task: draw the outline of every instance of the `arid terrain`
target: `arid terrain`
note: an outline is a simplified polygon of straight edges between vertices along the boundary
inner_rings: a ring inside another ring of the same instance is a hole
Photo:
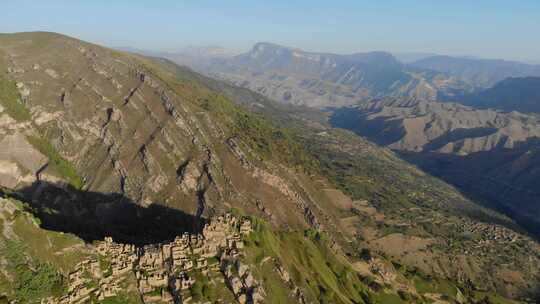
[[[122,52],[53,33],[0,34],[0,224],[0,303],[462,303],[515,303],[538,300],[540,276],[540,245],[513,219],[474,202],[451,185],[402,160],[396,153],[345,130],[333,128],[326,120],[328,113],[275,101],[243,87],[204,76],[168,60]],[[488,110],[477,119],[490,122],[498,135],[464,151],[456,139],[444,151],[478,152],[502,144],[516,144],[535,136],[534,117],[516,113],[502,115]],[[417,111],[381,106],[395,115],[421,115],[422,107],[432,107],[431,101],[417,104]],[[404,139],[401,144],[415,152],[432,142],[425,137]],[[398,68],[399,76],[408,79],[403,85],[409,87],[414,77]],[[362,82],[372,93],[380,88]],[[374,103],[370,109],[376,115],[380,109]],[[432,104],[446,112],[444,104]],[[418,128],[415,119],[409,127]]]

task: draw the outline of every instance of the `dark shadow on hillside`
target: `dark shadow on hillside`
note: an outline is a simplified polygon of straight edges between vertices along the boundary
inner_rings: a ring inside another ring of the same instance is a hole
[[[460,128],[450,131],[443,135],[433,140],[429,143],[425,145],[423,149],[427,151],[437,150],[441,148],[450,142],[457,142],[461,140],[476,138],[481,137],[486,137],[493,134],[497,132],[497,128],[483,127],[477,128],[470,128],[466,129],[464,128]]]
[[[511,173],[517,164],[524,166],[522,155],[527,152],[516,150],[500,150],[498,151],[479,152],[463,156],[453,155],[444,153],[422,152],[423,153],[395,151],[403,159],[454,186],[465,195],[486,207],[506,215],[514,220],[535,238],[540,238],[540,220],[538,211],[540,207],[540,175],[538,171],[538,160],[532,159],[525,169],[517,173]]]
[[[41,220],[41,227],[48,230],[57,231],[74,234],[86,241],[102,240],[105,236],[110,236],[118,242],[140,245],[156,243],[171,240],[176,236],[186,232],[198,233],[204,224],[204,219],[197,220],[195,216],[183,212],[179,210],[164,206],[156,202],[147,207],[142,207],[122,194],[116,193],[102,193],[78,190],[70,186],[61,186],[45,182],[37,182],[32,185],[19,190],[14,194],[8,195],[27,203],[32,209],[28,210]]]
[[[335,128],[340,128],[349,130],[359,135],[367,138],[378,145],[385,146],[400,140],[405,134],[405,132],[397,120],[393,121],[389,121],[384,118],[365,119],[368,115],[361,112],[358,108],[352,107],[344,107],[340,108],[326,108],[331,114],[329,120],[330,125]]]
[[[514,149],[504,148],[505,141],[501,141],[500,145],[489,151],[460,155],[448,153],[400,151],[394,150],[402,159],[408,162],[456,187],[463,195],[484,206],[506,215],[511,218],[522,228],[536,238],[540,240],[540,172],[540,139],[531,139],[521,143],[514,143]],[[382,146],[387,146],[400,140],[404,135],[398,121],[379,119],[366,119],[365,114],[355,107],[327,109],[331,113],[329,121],[333,127],[346,129]],[[424,147],[424,151],[433,151],[439,149],[449,142],[458,142],[465,139],[488,136],[497,130],[486,126],[485,128],[458,129],[433,140]],[[498,220],[497,224],[506,225]]]

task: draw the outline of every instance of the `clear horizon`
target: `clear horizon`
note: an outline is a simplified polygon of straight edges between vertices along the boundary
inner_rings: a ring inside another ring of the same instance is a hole
[[[489,1],[481,0],[473,2],[461,0],[443,3],[424,0],[406,1],[387,1],[381,4],[374,1],[298,1],[292,2],[277,0],[270,3],[242,0],[227,3],[207,0],[191,1],[163,0],[159,1],[95,0],[59,0],[39,1],[21,0],[2,4],[4,8],[0,16],[0,32],[52,31],[112,47],[129,47],[158,51],[173,51],[184,47],[215,45],[237,52],[248,50],[255,42],[266,41],[315,52],[349,53],[372,51],[384,51],[392,53],[433,53],[447,55],[513,60],[540,64],[540,41],[536,38],[540,30],[540,1],[525,0],[515,3],[499,0]]]

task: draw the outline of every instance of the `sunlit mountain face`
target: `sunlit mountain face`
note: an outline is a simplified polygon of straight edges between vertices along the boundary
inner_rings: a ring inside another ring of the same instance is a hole
[[[499,304],[540,303],[540,66],[514,60],[538,56],[535,22],[539,3],[433,3],[318,2],[212,2],[155,1],[151,3],[117,1],[109,3],[52,0],[40,4],[24,1],[2,3],[0,40],[0,304],[87,304],[333,303],[342,304]]]

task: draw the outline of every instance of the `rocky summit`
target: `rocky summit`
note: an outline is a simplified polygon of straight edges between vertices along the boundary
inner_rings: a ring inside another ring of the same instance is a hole
[[[451,186],[400,159],[395,153],[348,132],[327,125],[324,113],[275,102],[255,92],[206,77],[166,60],[112,50],[55,33],[0,34],[0,303],[396,303],[513,303],[537,301],[540,285],[540,246],[513,219],[478,205]],[[233,58],[240,68],[256,61],[266,66],[280,82],[284,71],[298,74],[304,80],[322,73],[328,77],[319,85],[354,94],[385,92],[400,87],[406,96],[417,89],[413,82],[432,88],[434,84],[408,70],[386,53],[339,56],[312,53],[260,43],[249,53]],[[537,130],[526,126],[533,118],[520,114],[503,114],[486,110],[479,118],[496,130],[473,130],[491,138],[467,145],[458,142],[433,144],[430,137],[407,138],[399,143],[415,152],[426,146],[450,152],[469,152],[519,142]],[[385,121],[385,114],[408,117],[433,108],[448,111],[427,101],[410,110],[394,105],[371,106],[368,113]],[[393,71],[395,78],[378,82],[380,69]],[[444,127],[444,122],[431,129],[420,125],[433,133]],[[402,126],[417,128],[416,121]],[[230,69],[231,62],[219,62]],[[266,60],[275,55],[279,60]]]

